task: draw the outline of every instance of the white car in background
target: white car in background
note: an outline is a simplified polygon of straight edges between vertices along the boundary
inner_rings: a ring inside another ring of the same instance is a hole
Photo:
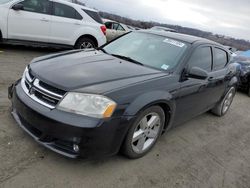
[[[105,19],[103,19],[104,21],[104,23],[107,29],[106,33],[107,41],[110,41],[122,35],[131,31],[131,30],[127,25],[113,21]]]
[[[106,28],[102,20],[97,11],[84,6],[61,0],[0,0],[0,40],[5,43],[30,45],[49,46],[61,46],[80,49],[98,47],[106,43]]]

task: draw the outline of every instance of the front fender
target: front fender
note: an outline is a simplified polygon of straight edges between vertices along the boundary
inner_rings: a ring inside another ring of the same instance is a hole
[[[169,93],[165,91],[153,91],[151,92],[145,93],[137,97],[127,108],[124,113],[125,116],[133,116],[137,114],[137,113],[146,108],[155,104],[163,103],[167,105],[169,107],[171,112],[175,110],[175,102],[174,104],[173,96]]]

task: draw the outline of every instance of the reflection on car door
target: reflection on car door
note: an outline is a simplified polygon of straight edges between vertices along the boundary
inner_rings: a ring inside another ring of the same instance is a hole
[[[209,82],[209,79],[202,79],[188,78],[181,81],[181,87],[179,93],[178,99],[176,101],[176,112],[175,121],[177,125],[199,114],[203,113],[207,110],[209,105],[211,105],[211,101],[210,98],[214,95],[211,92],[210,87],[212,88],[215,86]],[[208,74],[211,74],[212,64],[212,50],[210,46],[199,46],[193,53],[191,57],[188,62],[186,69],[189,70],[193,67],[198,67],[208,72]]]
[[[12,9],[9,10],[8,21],[8,38],[11,39],[15,39],[31,41],[48,42],[48,40],[50,32],[50,28],[51,14],[50,16],[51,8],[51,2],[47,0],[25,0],[23,1],[18,4],[22,4],[24,8],[24,10],[20,10],[16,11]]]
[[[51,30],[50,41],[51,43],[62,44],[66,44],[71,45],[72,40],[71,35],[72,37],[72,31],[75,31],[79,28],[82,23],[82,17],[74,8],[67,5],[55,2],[53,4],[53,8],[51,22]]]

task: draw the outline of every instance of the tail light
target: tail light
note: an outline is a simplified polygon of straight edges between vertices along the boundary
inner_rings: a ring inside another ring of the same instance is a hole
[[[105,25],[104,25],[100,27],[104,35],[106,35],[106,31],[107,29]]]

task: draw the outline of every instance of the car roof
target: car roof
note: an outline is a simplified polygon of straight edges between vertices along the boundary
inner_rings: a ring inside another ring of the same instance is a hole
[[[90,8],[83,5],[78,4],[70,1],[71,0],[52,0],[52,1],[65,4],[73,7],[77,7],[82,9],[91,11],[95,12],[99,12],[97,10],[93,9]]]
[[[153,34],[160,35],[166,37],[167,37],[178,40],[188,43],[190,43],[191,44],[200,42],[201,43],[205,43],[212,44],[220,46],[224,48],[221,44],[215,42],[204,38],[194,36],[185,34],[177,33],[163,31],[149,30],[140,30],[140,32],[144,32]]]

